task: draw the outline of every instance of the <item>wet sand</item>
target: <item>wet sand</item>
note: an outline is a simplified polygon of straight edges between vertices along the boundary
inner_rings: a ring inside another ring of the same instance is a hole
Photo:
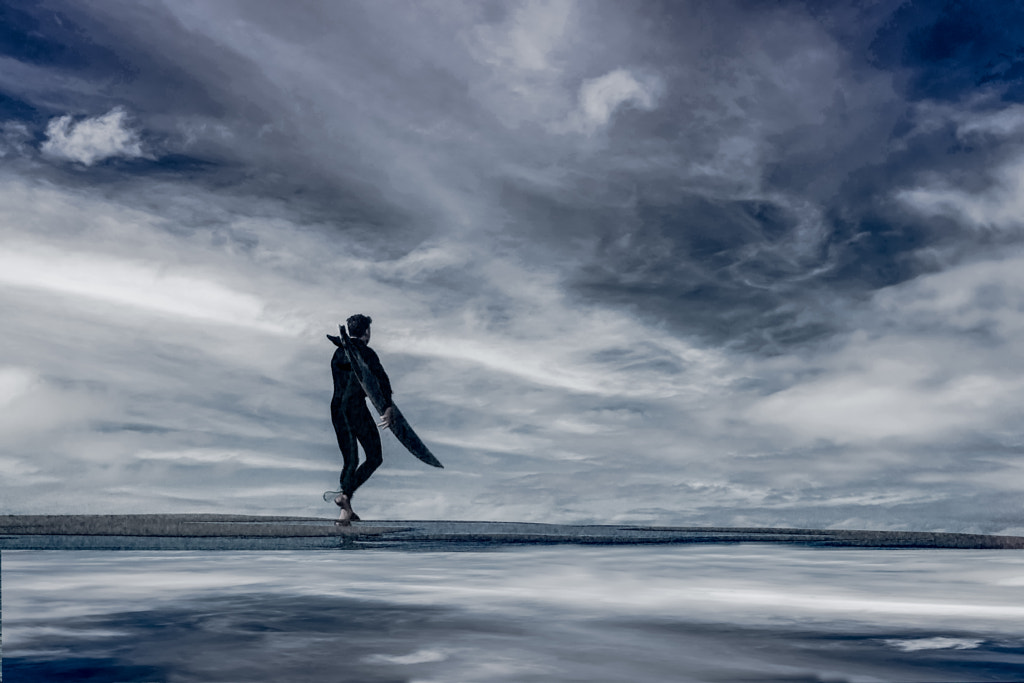
[[[0,515],[0,550],[304,550],[342,548],[398,548],[436,550],[464,550],[513,545],[652,545],[767,543],[828,547],[988,549],[1024,549],[1023,537],[935,532],[759,528],[669,527],[618,525],[574,525],[498,522],[451,521],[361,521],[346,527],[336,526],[331,518],[197,514],[164,514],[160,515]]]

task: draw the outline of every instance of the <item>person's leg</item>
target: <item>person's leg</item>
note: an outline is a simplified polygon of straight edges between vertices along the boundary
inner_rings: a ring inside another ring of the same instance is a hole
[[[338,443],[343,459],[343,467],[340,474],[339,481],[342,492],[350,495],[354,490],[353,484],[358,465],[358,451],[356,431],[344,412],[332,410],[332,422],[335,430]]]
[[[382,448],[380,435],[375,421],[369,411],[364,409],[361,413],[350,420],[356,437],[363,448],[365,459],[355,472],[352,481],[352,488],[348,491],[350,498],[358,488],[367,481],[374,472],[382,463]]]
[[[332,406],[332,422],[336,432],[337,441],[343,457],[343,466],[339,479],[341,489],[334,501],[342,509],[338,522],[347,526],[353,515],[349,501],[352,493],[357,486],[355,483],[358,464],[358,449],[356,432],[351,423],[343,411]]]

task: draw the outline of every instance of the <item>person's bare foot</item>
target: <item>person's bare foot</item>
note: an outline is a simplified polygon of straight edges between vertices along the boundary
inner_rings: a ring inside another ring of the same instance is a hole
[[[342,513],[336,523],[347,526],[350,521],[361,521],[359,516],[352,510],[350,497],[346,496],[341,492],[337,492],[333,500],[335,504],[342,508]],[[346,510],[348,514],[347,520],[343,521]],[[325,500],[329,499],[327,495],[328,491],[325,495]]]
[[[354,514],[351,507],[349,496],[342,492],[335,497],[334,501],[341,509],[339,517],[336,521],[336,524],[343,526],[350,526]]]

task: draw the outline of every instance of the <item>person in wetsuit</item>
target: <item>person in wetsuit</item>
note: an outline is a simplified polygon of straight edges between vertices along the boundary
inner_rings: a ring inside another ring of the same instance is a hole
[[[331,404],[332,421],[344,462],[340,478],[340,489],[333,501],[342,509],[337,524],[348,525],[359,517],[352,511],[351,500],[355,492],[382,463],[381,439],[376,427],[390,428],[393,415],[391,384],[376,353],[369,347],[371,317],[359,314],[347,318],[346,327],[353,344],[360,349],[388,404],[380,423],[376,423],[366,405],[366,395],[354,373],[344,348],[338,346],[331,360],[331,366],[334,388]],[[362,445],[365,458],[360,466],[357,443]]]

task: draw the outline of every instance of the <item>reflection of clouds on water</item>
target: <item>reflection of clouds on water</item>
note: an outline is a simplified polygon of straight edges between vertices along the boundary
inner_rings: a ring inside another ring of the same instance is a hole
[[[616,680],[791,680],[795,679],[965,680],[973,670],[1000,677],[1024,665],[1015,590],[1007,581],[1024,572],[1024,556],[1002,551],[859,550],[742,545],[728,547],[528,548],[456,553],[386,551],[238,553],[4,552],[4,664],[9,680],[80,678],[86,670],[100,670],[124,681],[164,680],[511,681]]]
[[[889,645],[905,652],[910,652],[922,650],[945,649],[974,649],[980,647],[983,641],[979,639],[972,639],[941,637],[933,637],[931,638],[923,638],[902,640],[896,639],[888,639],[884,642]]]
[[[406,655],[388,655],[378,654],[367,657],[365,661],[372,663],[407,664],[418,664],[432,662],[442,661],[448,658],[448,654],[444,652],[436,650],[423,649]]]

